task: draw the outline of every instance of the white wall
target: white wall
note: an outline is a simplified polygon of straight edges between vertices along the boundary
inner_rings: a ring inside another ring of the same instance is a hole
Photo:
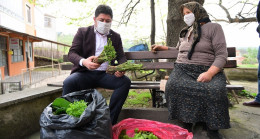
[[[1,0],[0,7],[0,25],[1,25],[8,28],[21,32],[25,33],[25,29],[24,20],[22,9],[22,0]]]
[[[57,41],[56,24],[56,19],[54,18],[52,18],[52,25],[54,25],[50,28],[48,28],[44,27],[44,14],[45,14],[41,8],[39,7],[35,7],[34,12],[35,10],[35,24],[36,32],[36,36],[39,37],[50,40],[55,41]]]

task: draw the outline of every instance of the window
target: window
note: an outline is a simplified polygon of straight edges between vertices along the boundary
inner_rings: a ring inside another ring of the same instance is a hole
[[[49,17],[44,17],[44,27],[48,27],[51,28],[52,26],[51,18]]]
[[[19,62],[24,61],[23,48],[23,41],[21,40],[19,40],[19,44],[17,48],[18,49],[10,49],[13,51],[12,58],[12,62]]]
[[[7,58],[6,54],[7,50],[7,46],[6,37],[4,37],[0,36],[0,68],[2,66],[6,66],[7,64]]]
[[[29,23],[31,23],[31,10],[30,6],[26,5],[26,9],[27,21]]]

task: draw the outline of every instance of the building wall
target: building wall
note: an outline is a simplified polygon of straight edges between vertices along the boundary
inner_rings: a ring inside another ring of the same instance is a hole
[[[24,21],[22,5],[24,3],[20,0],[1,0],[0,5],[0,25],[4,26],[11,29],[21,32],[25,32],[25,28]]]
[[[34,10],[35,5],[33,4],[31,4],[27,1],[29,0],[23,0],[23,15],[25,18],[25,25],[26,33],[32,35],[36,36],[34,35],[36,35],[35,25]],[[31,23],[27,22],[27,16],[26,12],[27,13],[26,9],[26,5],[28,5],[31,9]]]
[[[25,51],[25,44],[23,40],[23,50],[24,50],[23,52],[24,60],[20,62],[12,62],[12,54],[8,52],[7,54],[8,60],[8,66],[9,72],[9,76],[12,76],[17,75],[21,73],[21,69],[25,69],[26,67]],[[10,42],[8,39],[7,44],[7,50],[10,50]]]
[[[4,79],[4,67],[0,67],[1,75],[2,79]]]
[[[46,15],[40,7],[38,8],[33,4],[29,3],[29,0],[0,0],[0,25],[12,30],[46,39],[48,40],[57,41],[56,28],[56,18],[50,15]],[[32,62],[30,59],[28,64],[27,63],[26,51],[25,44],[28,40],[18,34],[13,34],[9,36],[7,32],[5,37],[8,37],[7,43],[7,54],[8,72],[9,76],[12,76],[20,74],[22,69],[28,68],[29,64],[29,68],[31,68],[35,67],[33,48],[33,42],[32,45]],[[12,53],[8,53],[10,52],[9,41],[10,38],[18,38],[22,40],[23,40],[24,45],[23,46],[23,52],[24,60],[20,62],[12,62]],[[47,16],[51,18],[53,22],[52,23],[53,26],[46,28],[44,25],[45,22],[44,17]],[[29,23],[27,19],[27,4],[30,8],[31,18],[31,22]],[[0,67],[0,69],[2,72],[2,77],[4,77],[4,67]],[[30,42],[32,41],[31,39]]]

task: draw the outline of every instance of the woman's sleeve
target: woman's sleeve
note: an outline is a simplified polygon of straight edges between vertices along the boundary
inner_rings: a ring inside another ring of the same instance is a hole
[[[177,50],[175,49],[179,50],[179,47],[181,43],[181,39],[179,37],[179,41],[177,43],[176,47],[168,47],[168,50]]]
[[[221,26],[222,25],[216,24],[217,25],[213,28],[212,33],[212,44],[214,52],[215,58],[215,59],[212,65],[217,67],[221,69],[224,67],[227,61],[228,54],[226,44],[226,42],[223,30]]]

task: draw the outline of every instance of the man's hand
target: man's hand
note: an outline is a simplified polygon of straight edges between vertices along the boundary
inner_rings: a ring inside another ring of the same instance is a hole
[[[98,68],[99,66],[100,68],[100,64],[99,64],[92,62],[95,57],[96,59],[96,56],[92,56],[88,57],[88,58],[83,60],[82,63],[82,64],[90,70],[93,70]]]
[[[121,77],[126,73],[124,72],[116,71],[114,74],[116,77]]]
[[[212,75],[210,73],[206,72],[202,73],[201,73],[198,78],[197,81],[200,82],[210,82],[212,79]]]

